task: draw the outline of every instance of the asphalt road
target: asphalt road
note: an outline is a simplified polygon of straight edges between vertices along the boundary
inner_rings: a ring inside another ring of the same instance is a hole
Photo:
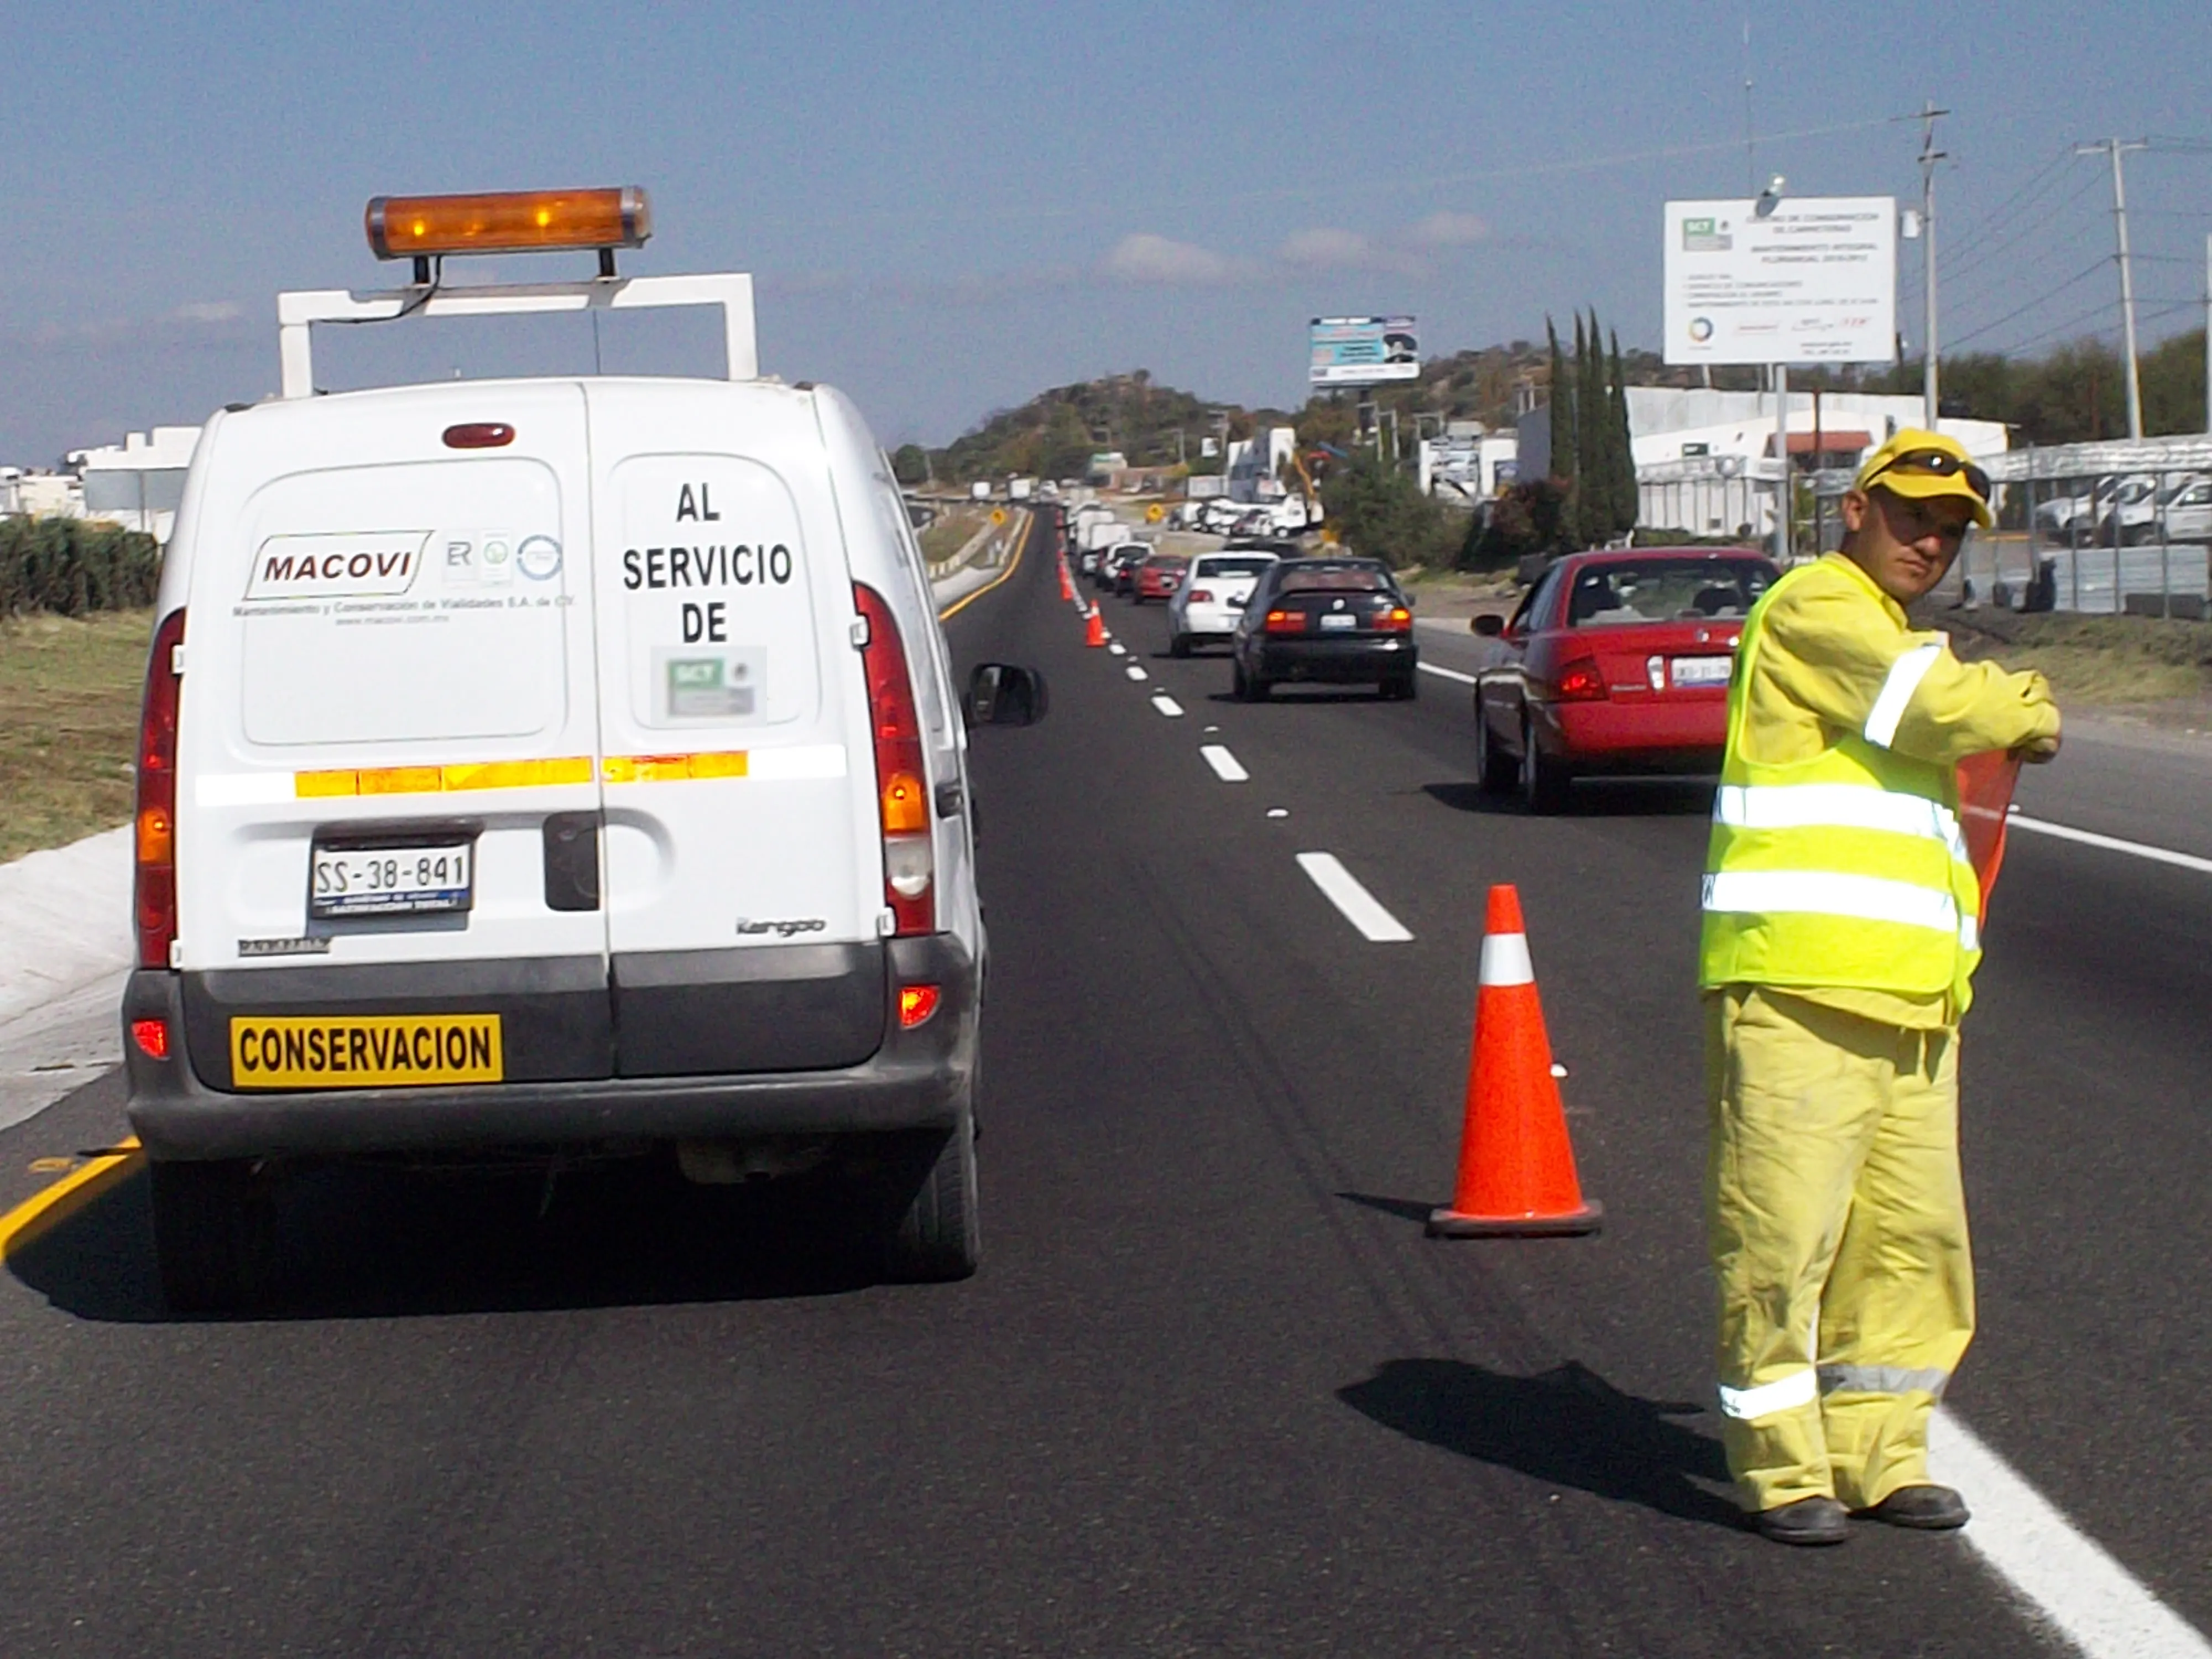
[[[0,1291],[0,1652],[29,1654],[2011,1655],[2042,1641],[1961,1540],[1868,1528],[1839,1552],[1789,1553],[1745,1534],[1722,1493],[1697,1194],[1703,1132],[1693,963],[1705,793],[1681,784],[1592,793],[1572,817],[1536,821],[1472,791],[1465,687],[1432,675],[1413,705],[1314,691],[1231,704],[1225,659],[1169,660],[1163,612],[1106,607],[1131,656],[1091,650],[1036,551],[949,625],[957,655],[1041,665],[1054,690],[1044,726],[976,733],[975,754],[994,970],[986,1036],[985,1269],[954,1287],[874,1286],[807,1196],[690,1190],[629,1167],[540,1179],[342,1174],[305,1185],[285,1214],[293,1298],[258,1321],[172,1322],[154,1291],[142,1184],[125,1182],[12,1258]],[[1951,1401],[1984,1439],[2186,1619],[2212,1629],[2203,1485],[2212,1472],[2212,1337],[2204,1313],[2212,1026],[2201,1014],[2212,876],[2022,835],[2000,891],[1967,1051],[1967,1165],[1981,1266],[1983,1330]],[[1587,1190],[1608,1212],[1599,1238],[1448,1244],[1425,1240],[1419,1218],[1449,1194],[1486,884],[1519,884]],[[122,1127],[112,1078],[0,1137],[9,1197],[33,1158],[105,1145]],[[1415,937],[1365,942],[1293,862],[1331,852]],[[1200,745],[1225,744],[1249,780],[1223,782]],[[2175,783],[2112,763],[2145,799]]]

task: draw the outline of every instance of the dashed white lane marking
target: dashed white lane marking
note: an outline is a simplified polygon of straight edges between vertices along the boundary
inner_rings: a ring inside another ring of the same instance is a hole
[[[1437,676],[1457,683],[1472,685],[1478,682],[1474,675],[1424,661],[1416,665],[1420,672]]]
[[[1133,663],[1126,665],[1125,672],[1128,678],[1133,681],[1143,681],[1149,678],[1147,672],[1139,665]]]
[[[1297,864],[1364,937],[1371,942],[1407,942],[1414,936],[1394,916],[1330,853],[1311,852],[1297,854]]]
[[[1122,656],[1127,654],[1126,647],[1117,641],[1109,641],[1108,647],[1111,654],[1117,656]]]
[[[2007,820],[2010,825],[2033,832],[2205,873],[2212,873],[2211,859],[2072,828],[2015,812]]]
[[[1281,807],[1269,808],[1265,816],[1270,819],[1285,819],[1290,816],[1288,810]]]
[[[1962,1535],[1989,1565],[2028,1601],[2088,1659],[2212,1659],[2212,1644],[2167,1607],[2098,1544],[2075,1528],[2065,1516],[1951,1413],[1938,1409],[1930,1425],[1930,1473],[1962,1490],[1974,1514]]]
[[[1249,781],[1249,774],[1226,747],[1219,744],[1203,744],[1198,751],[1222,781],[1233,783]]]
[[[1154,694],[1151,700],[1152,705],[1162,715],[1170,718],[1182,717],[1185,712],[1182,706],[1171,696],[1163,692]]]

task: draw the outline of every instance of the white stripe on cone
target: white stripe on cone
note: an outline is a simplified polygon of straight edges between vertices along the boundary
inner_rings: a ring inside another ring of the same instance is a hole
[[[1480,983],[1483,986],[1511,986],[1534,983],[1533,968],[1525,933],[1486,935],[1480,957]]]

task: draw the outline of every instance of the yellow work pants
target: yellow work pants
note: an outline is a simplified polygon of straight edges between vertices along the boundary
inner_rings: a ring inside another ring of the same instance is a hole
[[[1957,1029],[1904,1030],[1757,987],[1735,986],[1705,996],[1711,1135],[1706,1190],[1709,1243],[1720,1295],[1718,1370],[1726,1456],[1746,1506],[1757,1510],[1821,1495],[1855,1508],[1874,1505],[1898,1487],[1925,1482],[1928,1419],[1974,1332],[1973,1286],[1957,1143]]]

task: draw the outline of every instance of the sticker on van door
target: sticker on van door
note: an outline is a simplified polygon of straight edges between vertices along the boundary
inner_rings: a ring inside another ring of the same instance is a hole
[[[818,647],[800,526],[790,493],[778,472],[757,461],[730,456],[655,455],[630,458],[615,470],[621,542],[601,574],[603,603],[619,608],[623,623],[613,634],[627,659],[620,674],[630,685],[630,718],[642,727],[665,728],[773,725],[811,714],[819,698]]]
[[[246,600],[386,597],[406,593],[420,574],[431,531],[272,535],[263,540],[254,554],[245,597]]]

